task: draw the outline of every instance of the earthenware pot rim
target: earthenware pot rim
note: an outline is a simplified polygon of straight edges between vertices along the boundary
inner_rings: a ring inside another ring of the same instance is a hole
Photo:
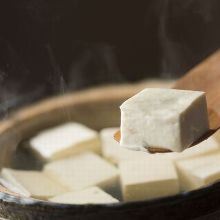
[[[67,107],[74,104],[81,103],[85,101],[95,102],[112,100],[117,99],[119,100],[128,98],[129,97],[147,86],[146,82],[142,83],[134,84],[114,85],[104,86],[97,88],[93,88],[82,91],[70,93],[60,96],[53,97],[39,102],[35,104],[17,111],[12,114],[0,124],[0,140],[1,136],[10,131],[11,128],[17,127],[25,121],[27,122],[32,120],[33,118],[37,118],[38,116],[60,108]],[[72,209],[83,209],[94,211],[100,208],[104,211],[110,209],[115,209],[120,211],[121,208],[125,209],[127,208],[131,209],[139,208],[142,206],[159,206],[165,203],[172,203],[178,201],[182,201],[188,198],[194,198],[204,196],[208,193],[214,189],[218,188],[220,192],[220,183],[218,182],[210,185],[204,188],[188,192],[184,192],[177,195],[164,198],[155,199],[147,201],[125,202],[121,202],[113,204],[90,204],[86,205],[62,204],[39,200],[18,196],[12,192],[8,191],[5,187],[3,192],[0,188],[0,200],[5,204],[25,207],[33,209],[39,209],[44,208],[65,210]]]

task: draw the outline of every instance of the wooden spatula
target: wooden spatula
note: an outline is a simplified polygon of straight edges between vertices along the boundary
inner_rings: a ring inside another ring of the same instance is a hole
[[[220,128],[220,50],[219,50],[192,69],[176,82],[175,86],[173,88],[177,89],[188,90],[202,91],[206,92],[207,104],[208,109],[209,127],[209,131],[191,145],[193,146],[201,142],[206,139]],[[169,152],[169,150],[159,148],[155,148],[147,147],[148,151],[152,153],[161,152]],[[120,141],[120,131],[117,131],[114,136],[115,140]]]

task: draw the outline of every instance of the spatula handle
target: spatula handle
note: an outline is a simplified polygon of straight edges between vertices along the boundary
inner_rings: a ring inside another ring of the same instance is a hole
[[[215,130],[220,127],[220,49],[213,54],[191,70],[175,84],[174,88],[178,89],[191,90],[195,90],[202,91],[206,92],[206,96],[208,108],[209,124],[211,130]]]

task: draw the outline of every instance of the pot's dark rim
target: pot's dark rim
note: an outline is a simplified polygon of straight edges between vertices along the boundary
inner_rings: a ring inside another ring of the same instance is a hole
[[[206,187],[191,191],[187,192],[183,192],[174,196],[165,197],[146,201],[124,202],[115,203],[109,204],[88,204],[82,205],[66,204],[62,204],[46,201],[38,200],[31,198],[19,197],[6,193],[0,192],[0,202],[7,206],[7,204],[15,208],[19,208],[31,210],[36,211],[40,211],[44,210],[51,211],[55,210],[60,212],[64,212],[75,211],[79,212],[80,210],[84,212],[86,210],[87,213],[93,213],[98,211],[104,212],[125,210],[129,210],[138,208],[139,209],[149,207],[159,207],[165,204],[167,205],[169,204],[180,203],[186,200],[190,200],[205,196],[212,191],[216,191],[220,192],[220,182],[216,182]]]

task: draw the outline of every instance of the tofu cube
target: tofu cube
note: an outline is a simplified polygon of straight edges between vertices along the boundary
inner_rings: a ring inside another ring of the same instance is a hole
[[[62,158],[76,154],[85,151],[90,150],[95,152],[100,153],[101,149],[100,140],[97,132],[83,125],[78,123],[71,122],[69,123],[63,124],[59,126],[42,131],[30,140],[30,145],[31,149],[39,155],[45,160],[54,160]]]
[[[30,193],[22,188],[16,186],[9,181],[4,178],[1,175],[0,180],[0,187],[2,186],[9,190],[11,192],[17,194],[21,196],[29,197],[31,196]]]
[[[158,155],[162,155],[166,156],[166,157],[174,160],[175,161],[181,160],[182,159],[186,159],[193,158],[201,156],[209,155],[211,154],[220,152],[220,147],[218,143],[212,135],[211,137],[192,147],[188,148],[181,152],[174,152],[163,154],[164,153],[155,154]]]
[[[90,187],[83,190],[75,192],[69,192],[49,199],[49,201],[58,203],[73,204],[100,204],[111,203],[115,203],[119,202],[118,200],[114,198],[109,194],[108,194],[99,188],[97,187]]]
[[[67,189],[51,179],[47,176],[41,172],[35,171],[31,171],[15,170],[7,168],[3,168],[1,172],[2,177],[8,181],[18,189],[19,189],[19,193],[20,191],[22,195],[30,196],[39,199],[47,199],[63,193],[68,191],[67,190]]]
[[[133,149],[140,150],[146,147],[155,147],[167,149],[172,151],[179,152],[190,146],[195,141],[207,131],[209,130],[207,108],[205,92],[184,90],[151,88],[150,89],[145,89],[123,103],[120,108],[121,110],[121,136],[120,145]]]
[[[149,157],[144,160],[137,160],[121,162],[119,166],[120,168],[121,184],[123,196],[124,201],[130,201],[147,200],[155,198],[169,196],[177,194],[179,191],[179,186],[178,177],[174,166],[171,161],[164,158],[158,157]]]
[[[213,134],[215,135],[213,135],[216,141],[220,144],[220,130],[218,130]]]
[[[70,158],[52,162],[45,165],[44,170],[45,173],[55,180],[59,182],[66,187],[71,191],[75,191],[83,189],[92,186],[98,186],[102,188],[107,191],[113,190],[118,184],[119,173],[117,168],[116,168],[111,164],[106,161],[99,156],[91,152],[87,152],[80,154]]]
[[[218,154],[213,154],[199,157],[182,160],[176,162],[177,171],[179,176],[180,182],[180,187],[182,191],[188,191],[200,188],[212,183],[220,179],[220,153],[216,153]]]
[[[140,151],[133,151],[126,148],[120,146],[118,142],[113,138],[115,132],[119,130],[119,128],[106,128],[102,130],[101,129],[100,135],[102,146],[102,153],[105,158],[111,162],[115,164],[119,164],[120,162],[129,160],[142,159],[146,158],[148,154],[150,154],[151,153]]]

